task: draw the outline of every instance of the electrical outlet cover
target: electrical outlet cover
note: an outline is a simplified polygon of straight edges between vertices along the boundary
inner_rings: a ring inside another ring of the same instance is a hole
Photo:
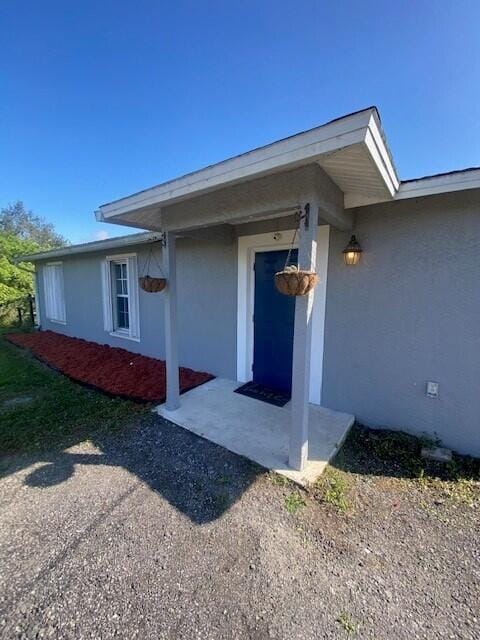
[[[438,396],[438,388],[439,386],[437,382],[429,381],[427,383],[426,395],[431,398],[437,398]]]

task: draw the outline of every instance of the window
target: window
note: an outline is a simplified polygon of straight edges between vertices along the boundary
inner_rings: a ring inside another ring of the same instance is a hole
[[[128,262],[112,262],[110,264],[111,269],[112,287],[114,300],[113,307],[113,326],[114,330],[120,330],[129,331],[129,317],[128,294]]]
[[[104,328],[112,335],[135,340],[139,340],[140,335],[139,328],[137,262],[135,253],[126,255],[107,257],[102,266]]]
[[[45,315],[47,319],[54,322],[65,323],[66,321],[63,271],[63,267],[62,263],[53,263],[43,266],[44,293],[45,297]]]

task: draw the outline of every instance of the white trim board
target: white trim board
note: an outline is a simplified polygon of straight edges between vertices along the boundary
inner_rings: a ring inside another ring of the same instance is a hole
[[[14,263],[19,263],[25,261],[35,262],[41,260],[93,252],[99,252],[114,249],[119,249],[134,245],[157,242],[162,239],[162,234],[157,232],[143,232],[139,233],[86,243],[70,245],[47,251],[24,255],[16,259]]]
[[[287,249],[291,246],[294,230],[244,236],[238,237],[238,275],[237,304],[237,381],[246,382],[252,378],[253,348],[254,274],[253,267],[256,252]],[[318,227],[317,238],[317,257],[316,270],[319,277],[319,282],[315,290],[313,313],[310,386],[309,401],[320,406],[323,371],[324,333],[329,242],[330,225],[323,225]]]
[[[39,274],[38,269],[34,272],[33,281],[34,286],[35,306],[35,327],[41,327],[41,320],[42,314],[40,306],[40,299],[39,295],[40,285],[40,278]]]
[[[102,299],[104,326],[104,330],[114,337],[122,338],[139,342],[140,338],[139,294],[138,280],[137,253],[127,253],[107,256],[100,263],[101,270],[102,290]],[[128,291],[129,309],[129,330],[114,329],[113,307],[111,263],[117,261],[127,262]]]
[[[379,187],[386,188],[392,198],[398,188],[399,182],[387,148],[379,117],[375,107],[370,107],[361,111],[347,115],[319,126],[236,156],[123,198],[101,205],[96,212],[96,218],[100,221],[122,223],[121,216],[149,207],[162,207],[243,181],[315,162],[325,156],[352,145],[363,144],[378,171]],[[128,222],[134,224],[131,217]]]
[[[64,281],[63,262],[48,262],[42,269],[45,307],[45,318],[51,322],[66,325],[66,315],[65,292]]]
[[[463,190],[476,189],[480,188],[480,169],[476,168],[468,170],[459,171],[402,182],[398,192],[395,196],[394,200],[399,200],[451,192]]]

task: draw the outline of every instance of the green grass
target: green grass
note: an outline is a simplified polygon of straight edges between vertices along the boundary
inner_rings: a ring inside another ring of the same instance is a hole
[[[359,625],[352,620],[350,616],[345,612],[343,612],[338,616],[337,621],[343,628],[348,635],[353,635],[358,631]]]
[[[472,507],[480,503],[480,490],[479,479],[475,480],[470,478],[457,477],[449,480],[442,479],[425,475],[423,468],[417,479],[417,483],[421,489],[429,489],[441,494],[444,499],[454,503],[462,504],[467,506]]]
[[[290,480],[286,477],[282,475],[276,473],[272,471],[272,472],[269,473],[269,478],[273,485],[285,487],[290,485]]]
[[[302,496],[297,492],[292,492],[286,496],[284,501],[285,507],[288,512],[293,515],[300,509],[306,506],[306,502]]]
[[[66,447],[86,439],[95,433],[119,430],[134,422],[149,409],[145,407],[123,399],[113,399],[101,393],[87,389],[71,381],[67,378],[49,369],[34,359],[26,352],[7,343],[0,335],[0,455]],[[31,400],[15,406],[8,406],[8,401],[16,398],[31,398]]]
[[[343,446],[333,461],[316,483],[314,495],[322,501],[335,505],[339,511],[349,511],[355,507],[355,485],[358,478],[364,476],[395,479],[401,481],[403,487],[425,492],[425,500],[440,500],[446,503],[455,503],[471,507],[475,507],[480,504],[480,459],[453,453],[452,462],[445,464],[423,459],[420,452],[423,446],[437,445],[438,441],[423,437],[416,437],[407,433],[383,429],[373,430],[356,423],[352,428]]]
[[[437,463],[423,459],[421,455],[421,450],[424,445],[439,444],[427,438],[420,438],[403,432],[384,429],[369,429],[356,423],[352,428],[343,446],[332,463],[337,469],[352,473],[415,479],[419,484],[426,483],[431,479],[439,478],[445,481],[457,482],[461,480],[480,480],[480,459],[471,458],[467,456],[461,456],[454,453],[452,462],[447,464]]]
[[[333,506],[344,513],[350,510],[351,504],[348,498],[349,483],[345,474],[328,467],[323,474],[316,482],[316,487],[320,492],[320,496],[323,501]]]

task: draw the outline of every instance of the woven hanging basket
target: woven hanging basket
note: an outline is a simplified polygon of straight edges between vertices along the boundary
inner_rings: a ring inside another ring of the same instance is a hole
[[[304,296],[318,284],[318,277],[316,273],[312,271],[300,270],[285,270],[275,273],[275,284],[278,291],[284,295],[295,296]]]
[[[167,282],[165,278],[153,277],[147,276],[140,277],[139,280],[140,287],[146,292],[155,293],[160,292],[164,290]]]

